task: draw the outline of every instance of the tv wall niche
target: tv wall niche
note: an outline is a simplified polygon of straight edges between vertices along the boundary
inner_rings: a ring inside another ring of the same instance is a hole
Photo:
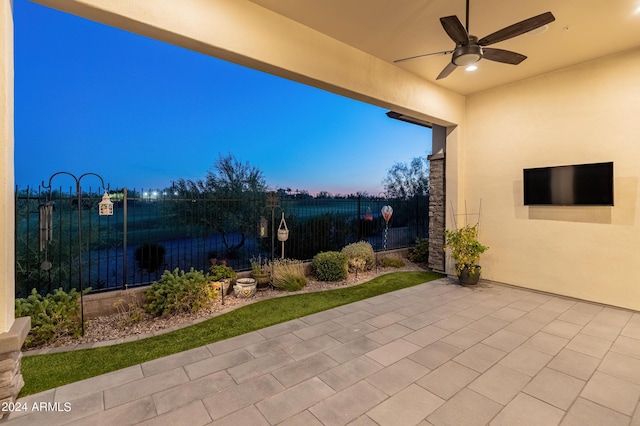
[[[524,191],[524,205],[534,206],[539,205],[554,206],[614,206],[613,171],[613,162],[557,166],[550,167],[530,168],[523,170]]]

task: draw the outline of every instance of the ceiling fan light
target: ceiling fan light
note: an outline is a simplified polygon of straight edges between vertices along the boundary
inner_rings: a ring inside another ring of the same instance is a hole
[[[458,66],[468,66],[477,62],[482,58],[482,48],[478,45],[469,45],[465,46],[461,46],[453,52],[452,62]]]

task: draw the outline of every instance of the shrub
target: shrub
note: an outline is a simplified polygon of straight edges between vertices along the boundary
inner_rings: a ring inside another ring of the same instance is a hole
[[[134,254],[135,260],[139,263],[141,268],[152,271],[161,267],[164,263],[165,249],[163,245],[154,243],[144,243],[135,250]]]
[[[289,274],[284,274],[279,281],[277,285],[274,282],[274,286],[282,290],[287,291],[297,291],[302,289],[307,283],[307,279],[305,276]]]
[[[347,278],[348,274],[348,264],[346,255],[340,252],[329,251],[327,252],[322,252],[315,255],[312,261],[313,270],[316,277],[321,281],[339,281]]]
[[[227,264],[225,260],[223,260],[218,264],[216,259],[210,259],[211,266],[208,271],[208,276],[210,280],[214,281],[233,280],[237,277],[237,273],[229,266]]]
[[[59,287],[53,294],[41,295],[34,289],[27,298],[15,299],[15,317],[31,316],[31,329],[25,340],[25,347],[31,347],[46,343],[54,343],[59,339],[65,336],[80,337],[82,328],[79,299],[81,294],[73,288],[68,293]]]
[[[145,317],[145,311],[140,305],[135,294],[127,294],[128,302],[123,298],[119,298],[113,303],[113,307],[117,310],[118,326],[125,327],[142,321]]]
[[[357,272],[358,269],[365,270],[371,270],[375,265],[375,254],[372,245],[365,241],[355,242],[344,247],[341,251],[347,258],[350,266],[354,267]]]
[[[183,312],[196,312],[203,308],[207,307],[214,301],[217,296],[217,291],[210,285],[208,277],[201,271],[197,271],[191,268],[189,272],[185,272],[177,268],[173,272],[165,271],[162,275],[160,281],[153,282],[150,288],[145,291],[145,299],[147,303],[144,308],[154,316],[165,316],[171,314]]]
[[[409,254],[408,258],[411,262],[420,263],[425,263],[428,261],[429,247],[429,242],[428,238],[422,238],[418,237],[415,241],[415,245]]]
[[[385,257],[381,259],[380,258],[379,265],[382,267],[389,267],[400,268],[404,266],[405,266],[405,262],[400,258],[390,257]]]
[[[297,291],[303,288],[307,283],[307,279],[304,273],[304,266],[302,261],[290,259],[282,259],[273,261],[273,269],[274,273],[273,280],[273,286],[285,291]]]

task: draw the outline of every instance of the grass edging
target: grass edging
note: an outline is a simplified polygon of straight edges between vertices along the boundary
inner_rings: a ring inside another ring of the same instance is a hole
[[[413,286],[440,278],[441,274],[425,271],[416,272],[395,272],[379,276],[367,282],[355,286],[311,293],[306,293],[270,299],[250,304],[191,326],[157,336],[126,343],[96,348],[49,354],[37,355],[22,358],[22,373],[25,383],[19,397],[22,397],[138,364],[226,339],[294,319],[389,292]]]

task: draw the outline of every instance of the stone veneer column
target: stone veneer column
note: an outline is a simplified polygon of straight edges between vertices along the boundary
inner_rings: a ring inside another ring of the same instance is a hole
[[[445,266],[444,237],[446,208],[445,189],[445,154],[441,152],[427,156],[430,163],[429,192],[429,250],[428,267],[437,272],[445,273]]]
[[[20,391],[24,385],[23,378],[21,372],[21,364],[22,354],[21,349],[27,334],[30,329],[30,317],[15,318],[15,320],[11,328],[8,332],[0,334],[0,405],[5,402],[12,402],[16,400]],[[9,412],[0,412],[0,418],[1,418]]]

